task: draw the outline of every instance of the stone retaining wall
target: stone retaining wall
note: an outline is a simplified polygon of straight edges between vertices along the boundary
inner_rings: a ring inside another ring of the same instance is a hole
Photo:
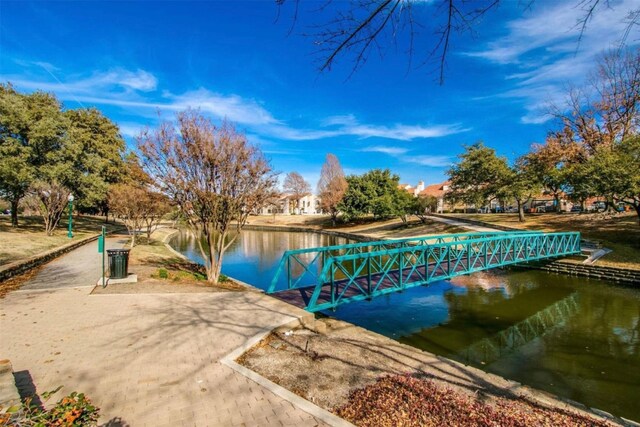
[[[68,252],[73,250],[98,238],[101,234],[96,234],[68,244],[31,257],[27,259],[14,262],[0,268],[0,283],[12,277],[26,272],[32,269],[50,261]]]
[[[588,277],[598,279],[614,281],[632,285],[640,285],[640,270],[635,270],[612,267],[572,263],[560,261],[554,261],[550,262],[535,262],[519,264],[512,268],[537,269],[562,274]]]

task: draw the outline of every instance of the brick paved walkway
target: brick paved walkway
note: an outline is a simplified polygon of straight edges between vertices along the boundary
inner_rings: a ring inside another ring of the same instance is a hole
[[[34,385],[38,393],[65,385],[55,398],[75,390],[85,392],[102,410],[101,422],[111,426],[123,425],[140,426],[223,426],[229,425],[264,426],[294,425],[299,426],[323,425],[319,421],[219,362],[221,358],[264,328],[277,325],[288,319],[293,320],[289,307],[262,294],[251,292],[192,294],[167,294],[89,295],[90,287],[13,292],[0,302],[0,358],[11,359],[21,389],[28,389]]]
[[[98,253],[98,245],[97,241],[93,241],[78,248],[50,262],[31,279],[27,284],[23,285],[21,289],[25,290],[57,288],[94,285],[101,276],[101,254]],[[106,249],[118,249],[123,247],[127,241],[127,237],[111,237],[106,239]],[[104,267],[108,270],[108,264]]]

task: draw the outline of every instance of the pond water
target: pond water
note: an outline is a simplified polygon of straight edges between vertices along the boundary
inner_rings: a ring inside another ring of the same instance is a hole
[[[631,419],[640,420],[640,406],[636,403],[640,395],[640,289],[622,287],[610,282],[550,274],[540,271],[512,271],[492,270],[376,298],[372,301],[347,304],[326,314],[366,328],[418,348],[463,362],[516,381]],[[266,290],[275,273],[284,250],[347,243],[346,239],[310,233],[271,232],[245,230],[225,255],[222,273]],[[170,241],[173,247],[196,262],[202,262],[193,238],[183,232]]]

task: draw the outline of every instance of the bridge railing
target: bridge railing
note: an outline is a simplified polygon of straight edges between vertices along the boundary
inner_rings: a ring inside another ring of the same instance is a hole
[[[367,299],[436,281],[498,267],[524,262],[580,253],[580,233],[575,232],[559,233],[501,233],[473,239],[455,239],[420,245],[404,246],[382,250],[331,256],[324,260],[323,267],[317,277],[312,294],[307,305],[307,311],[317,311],[332,308],[344,303]]]
[[[402,248],[438,244],[446,242],[455,242],[478,239],[507,234],[499,230],[498,232],[475,232],[451,234],[428,235],[424,236],[368,242],[363,242],[331,246],[288,250],[284,252],[275,275],[266,293],[271,293],[284,289],[293,289],[311,285],[317,283],[319,275],[327,260],[333,257],[381,251],[393,250]],[[537,232],[523,230],[511,232],[508,234],[531,234]],[[281,282],[284,275],[283,284]]]

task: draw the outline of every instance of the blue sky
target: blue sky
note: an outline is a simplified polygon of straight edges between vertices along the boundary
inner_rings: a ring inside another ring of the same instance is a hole
[[[314,188],[326,153],[336,153],[347,173],[361,173],[372,168],[389,168],[410,184],[422,179],[428,184],[445,180],[447,168],[466,145],[481,140],[511,159],[527,151],[533,142],[541,142],[554,123],[546,113],[548,102],[562,103],[568,87],[583,85],[602,51],[616,46],[625,30],[624,17],[637,5],[636,0],[615,0],[595,15],[578,47],[577,20],[585,13],[572,2],[536,0],[529,9],[522,9],[522,2],[506,0],[477,25],[475,35],[455,36],[448,60],[444,85],[439,85],[430,65],[409,69],[402,39],[398,48],[385,49],[383,57],[375,54],[350,78],[352,63],[343,56],[330,72],[319,73],[317,46],[313,37],[304,36],[313,26],[326,21],[345,3],[339,1],[322,11],[317,11],[318,2],[303,1],[292,34],[292,2],[279,11],[274,1],[140,2],[14,2],[0,1],[0,80],[12,82],[19,90],[28,92],[39,89],[55,93],[67,108],[97,107],[118,124],[131,147],[140,128],[158,123],[158,112],[165,119],[190,106],[216,119],[228,118],[265,152],[278,172],[300,171]],[[419,63],[435,39],[428,27],[418,34],[413,64]],[[435,1],[420,1],[413,5],[417,15],[429,23]],[[636,46],[640,41],[637,28],[626,40]]]

